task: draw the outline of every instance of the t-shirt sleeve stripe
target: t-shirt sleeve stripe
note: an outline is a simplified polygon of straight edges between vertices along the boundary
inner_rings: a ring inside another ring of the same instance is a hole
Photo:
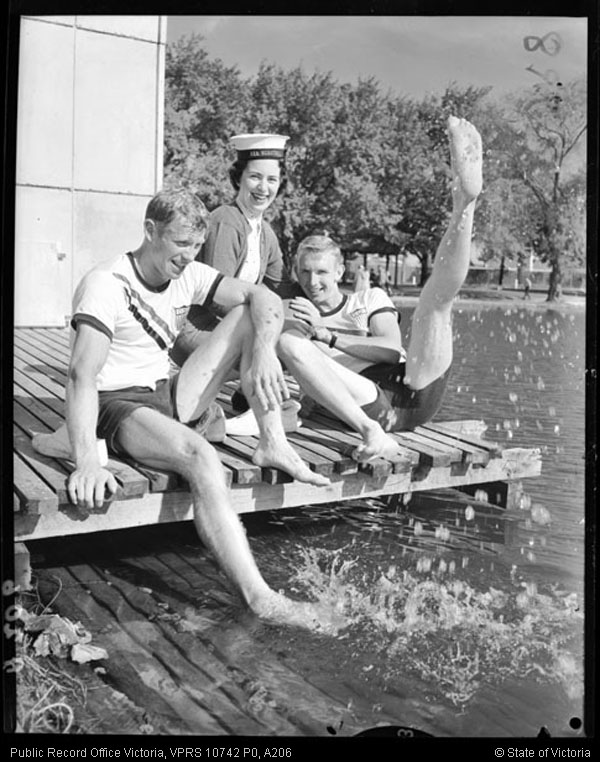
[[[369,316],[369,321],[376,315],[381,313],[390,312],[396,314],[398,314],[398,312],[395,308],[391,307],[381,307],[381,308],[374,310]]]
[[[208,292],[203,304],[205,306],[209,306],[213,302],[214,296],[219,285],[225,276],[223,273],[219,273],[215,278]]]
[[[90,325],[106,335],[112,343],[113,337],[113,333],[105,324],[93,316],[85,313],[76,313],[72,318],[70,324],[75,331],[80,323],[85,323]]]

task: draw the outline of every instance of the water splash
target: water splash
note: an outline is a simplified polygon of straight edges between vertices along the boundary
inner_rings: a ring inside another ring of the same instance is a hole
[[[482,591],[455,577],[456,565],[443,562],[435,566],[433,558],[425,553],[414,560],[414,569],[401,571],[396,564],[367,574],[357,558],[344,558],[349,548],[334,550],[304,549],[295,577],[319,602],[345,618],[352,642],[361,644],[379,678],[388,685],[403,681],[408,676],[434,684],[447,700],[463,709],[481,687],[497,685],[508,679],[530,679],[561,684],[570,697],[581,697],[583,680],[581,667],[567,647],[583,617],[575,597],[554,590],[542,594],[534,582],[521,582],[512,573],[508,591],[490,587]]]

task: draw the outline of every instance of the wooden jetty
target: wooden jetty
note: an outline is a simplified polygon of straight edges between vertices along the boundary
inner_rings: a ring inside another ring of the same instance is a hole
[[[256,442],[254,437],[227,437],[223,443],[215,445],[225,469],[235,510],[241,513],[337,502],[357,498],[398,495],[441,488],[457,488],[473,492],[483,486],[495,505],[506,505],[515,480],[541,474],[541,454],[538,448],[505,448],[483,438],[484,424],[479,421],[436,422],[394,435],[401,448],[395,460],[380,459],[361,465],[352,460],[351,451],[359,443],[359,436],[325,414],[315,414],[304,420],[299,430],[288,435],[289,441],[314,471],[330,476],[331,486],[317,487],[297,482],[280,470],[255,466],[251,459]],[[65,484],[74,465],[69,461],[44,457],[33,450],[30,440],[35,433],[53,431],[64,422],[65,385],[69,356],[69,329],[25,328],[15,330],[14,359],[14,538],[21,541],[189,520],[194,512],[188,487],[178,476],[114,458],[108,463],[119,485],[118,493],[98,511],[84,513],[69,502]],[[218,399],[228,411],[231,390],[225,389]]]

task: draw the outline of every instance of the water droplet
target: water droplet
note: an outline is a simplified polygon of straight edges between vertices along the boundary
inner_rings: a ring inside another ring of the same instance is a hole
[[[465,516],[466,520],[470,521],[474,519],[475,515],[475,513],[474,508],[470,505],[468,505],[465,509]]]
[[[543,505],[538,503],[534,503],[531,508],[531,516],[533,521],[538,524],[542,525],[546,525],[551,523],[551,515],[548,509]]]
[[[513,403],[516,403],[518,399],[518,395],[514,392],[510,392],[508,396],[509,396],[509,400]]]

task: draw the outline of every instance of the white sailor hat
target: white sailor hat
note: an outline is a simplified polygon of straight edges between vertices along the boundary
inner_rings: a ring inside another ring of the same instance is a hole
[[[231,142],[238,153],[239,158],[248,160],[252,159],[265,158],[282,159],[285,154],[285,146],[289,138],[288,136],[273,134],[242,134],[231,137]]]

